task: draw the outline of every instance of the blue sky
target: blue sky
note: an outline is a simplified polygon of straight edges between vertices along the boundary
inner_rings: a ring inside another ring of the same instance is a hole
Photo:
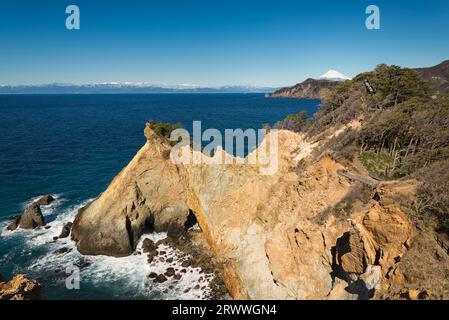
[[[292,1],[177,0],[137,1],[61,0],[37,1],[5,0],[0,2],[0,84],[36,84],[56,82],[73,83],[85,83],[118,81],[147,82],[158,84],[186,84],[209,85],[245,84],[279,86],[294,84],[308,77],[316,77],[332,68],[350,76],[371,69],[381,62],[413,67],[434,65],[449,58],[449,0],[379,1],[334,0]],[[78,5],[81,12],[81,30],[69,31],[65,28],[65,7],[70,4]],[[378,5],[381,11],[381,30],[366,30],[365,25],[365,8],[370,4]]]

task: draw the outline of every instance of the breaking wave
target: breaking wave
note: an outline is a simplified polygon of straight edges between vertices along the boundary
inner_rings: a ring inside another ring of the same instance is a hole
[[[43,297],[50,299],[206,299],[213,293],[209,286],[210,282],[213,278],[213,274],[206,274],[199,268],[188,267],[184,268],[180,265],[185,257],[176,249],[163,244],[158,247],[158,251],[165,251],[164,259],[157,257],[149,264],[147,260],[147,255],[142,252],[142,243],[144,238],[149,238],[156,242],[166,237],[165,233],[155,233],[144,235],[141,239],[134,254],[127,257],[120,258],[105,256],[83,256],[77,250],[74,242],[69,238],[54,240],[60,233],[64,224],[74,220],[78,210],[94,199],[90,199],[74,205],[67,205],[68,201],[61,195],[55,195],[55,201],[50,205],[41,207],[47,223],[47,227],[34,230],[28,230],[18,229],[14,231],[5,230],[10,221],[0,221],[0,241],[1,245],[0,262],[3,266],[7,265],[11,274],[23,273],[41,282],[43,286]],[[66,286],[66,279],[72,274],[67,271],[74,266],[78,267],[80,271],[80,290],[69,290]],[[157,283],[147,276],[151,273],[163,274],[169,267],[174,268],[175,272],[183,276],[178,280],[169,276],[167,281],[163,283]],[[24,208],[40,197],[36,197],[23,204]],[[178,273],[183,269],[184,273]]]

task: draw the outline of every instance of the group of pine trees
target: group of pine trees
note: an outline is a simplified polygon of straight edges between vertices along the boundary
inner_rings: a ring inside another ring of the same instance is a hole
[[[396,179],[413,177],[421,181],[416,202],[416,210],[420,214],[427,214],[437,218],[440,228],[449,231],[449,95],[437,96],[429,83],[421,79],[417,72],[411,69],[382,64],[373,71],[361,74],[351,80],[343,82],[333,88],[323,100],[321,108],[310,123],[303,127],[304,132],[315,136],[331,126],[346,124],[355,119],[361,119],[362,125],[360,130],[346,130],[344,134],[327,146],[335,152],[338,156],[348,158],[359,156],[371,174],[380,179]]]

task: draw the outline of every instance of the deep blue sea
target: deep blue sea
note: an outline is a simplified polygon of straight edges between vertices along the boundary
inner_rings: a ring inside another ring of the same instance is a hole
[[[156,286],[146,277],[150,271],[162,270],[166,265],[148,266],[144,257],[139,255],[123,258],[99,257],[84,257],[79,255],[69,239],[52,242],[53,236],[58,235],[64,222],[71,221],[80,207],[103,191],[114,176],[126,165],[145,142],[143,131],[146,122],[151,119],[167,122],[179,122],[190,131],[193,120],[201,120],[203,128],[232,129],[261,128],[264,123],[272,124],[290,114],[306,110],[311,117],[319,105],[319,100],[277,99],[267,99],[261,94],[154,94],[150,95],[0,95],[0,274],[7,279],[17,273],[23,273],[42,282],[44,299],[114,299],[205,298],[205,291],[185,290],[202,279],[198,270],[193,270],[176,285],[168,283]],[[50,206],[43,208],[43,213],[51,229],[4,231],[11,217],[21,213],[27,204],[45,193],[57,196],[57,201]],[[81,266],[81,285],[79,290],[68,290],[65,284],[67,267],[73,264]],[[73,250],[66,254],[54,253],[63,246]]]

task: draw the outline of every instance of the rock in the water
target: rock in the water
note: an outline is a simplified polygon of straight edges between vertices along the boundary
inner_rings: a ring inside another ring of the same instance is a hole
[[[150,276],[148,277],[153,279],[157,277],[158,276],[157,273],[153,272],[152,272],[148,275]]]
[[[174,279],[179,280],[183,277],[182,276],[181,274],[175,274],[174,277]]]
[[[19,224],[20,228],[25,229],[34,229],[38,227],[41,227],[45,225],[44,217],[43,216],[40,208],[38,204],[37,203],[33,203],[26,208],[25,211],[21,217],[20,220]]]
[[[29,280],[23,275],[16,275],[12,280],[8,282],[4,282],[0,283],[0,300],[29,300],[40,299],[40,287],[39,283],[35,281]]]
[[[16,216],[8,226],[7,229],[11,231],[13,231],[17,229],[19,225],[20,221],[20,216]]]
[[[169,277],[171,277],[175,275],[175,269],[171,267],[170,267],[166,269],[165,275]]]
[[[61,232],[59,236],[59,238],[67,238],[70,234],[73,223],[71,222],[67,222],[63,227]]]
[[[92,263],[93,262],[87,259],[83,259],[73,264],[76,266],[80,269],[83,269],[89,267]]]
[[[144,253],[151,252],[152,252],[156,251],[157,247],[156,245],[151,239],[147,238],[143,241],[142,248]]]
[[[72,249],[66,247],[62,247],[64,248],[61,248],[55,251],[55,253],[60,254],[62,254],[67,253],[72,251]]]
[[[52,203],[55,199],[50,195],[47,195],[42,197],[34,203],[38,204],[40,206],[44,205],[48,205]]]
[[[154,280],[154,282],[158,283],[162,283],[167,281],[166,275],[165,277],[163,274],[159,274]]]
[[[185,268],[190,266],[191,264],[190,260],[186,260],[182,262],[181,265],[181,266]]]

